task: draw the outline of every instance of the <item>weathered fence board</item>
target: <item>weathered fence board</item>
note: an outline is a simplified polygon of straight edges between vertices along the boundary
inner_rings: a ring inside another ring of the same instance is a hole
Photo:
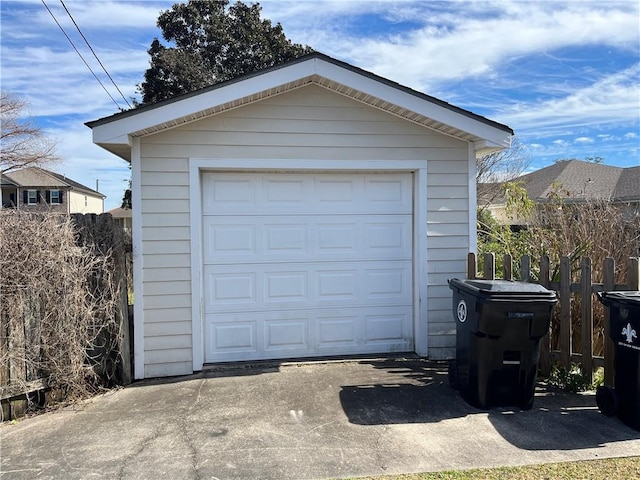
[[[541,340],[540,367],[545,373],[549,373],[553,362],[557,361],[561,367],[569,368],[573,362],[579,364],[584,375],[591,381],[595,367],[604,367],[605,384],[612,386],[614,375],[614,361],[615,349],[610,337],[609,324],[609,311],[605,307],[602,321],[604,333],[602,355],[594,355],[594,306],[595,296],[598,292],[618,290],[640,291],[640,263],[637,257],[630,258],[626,266],[626,284],[615,284],[615,261],[608,257],[603,263],[602,283],[594,283],[592,261],[587,257],[582,258],[579,269],[581,281],[573,283],[570,257],[562,257],[553,276],[549,257],[543,256],[539,263],[538,283],[547,288],[558,292],[559,303],[556,308],[558,320],[556,338],[552,339],[553,329]],[[487,253],[482,260],[484,279],[496,279],[495,254]],[[523,256],[520,262],[520,278],[527,281],[533,281],[531,257]],[[502,277],[509,280],[513,278],[513,260],[510,255],[504,255]],[[478,278],[476,256],[472,252],[467,257],[468,279]],[[571,319],[579,317],[580,346],[579,351],[573,351],[574,323]],[[578,296],[580,301],[580,308],[578,312],[571,308],[574,303],[573,295]]]

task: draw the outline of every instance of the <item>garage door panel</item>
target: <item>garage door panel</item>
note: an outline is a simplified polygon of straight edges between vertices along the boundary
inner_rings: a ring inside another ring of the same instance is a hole
[[[333,348],[338,347],[343,348],[354,347],[358,346],[357,338],[364,338],[361,329],[361,322],[358,321],[360,317],[356,314],[343,313],[339,315],[334,315],[325,313],[319,315],[317,322],[319,348]]]
[[[376,344],[374,343],[390,344],[396,342],[401,342],[407,334],[406,327],[408,323],[408,312],[389,312],[385,313],[379,313],[372,315],[367,315],[365,318],[366,338],[367,344]]]
[[[320,214],[348,212],[362,214],[374,213],[379,214],[400,214],[412,212],[412,184],[411,175],[404,174],[364,175],[333,174],[226,174],[204,173],[203,178],[203,215],[230,214],[251,215],[288,214]]]
[[[352,300],[357,300],[358,296],[359,273],[356,268],[352,269],[341,268],[334,270],[320,270],[317,272],[318,284],[318,299],[328,301],[343,300],[347,299]]]
[[[280,303],[285,302],[307,302],[310,300],[309,295],[309,281],[308,277],[309,273],[305,270],[294,271],[291,270],[287,271],[264,271],[264,300],[266,304]]]
[[[233,352],[236,353],[250,353],[254,355],[258,352],[257,343],[257,325],[255,321],[241,321],[237,318],[230,317],[226,322],[218,323],[211,323],[207,326],[211,336],[209,344],[213,347],[213,351],[217,352],[223,355]]]
[[[360,305],[365,302],[372,305],[397,304],[408,305],[412,303],[412,267],[411,261],[379,262],[327,262],[316,265],[301,264],[245,264],[214,266],[208,265],[204,268],[205,285],[205,313],[212,313],[218,311],[252,311],[268,309],[294,309],[304,305],[308,308]]]
[[[374,314],[366,307],[339,309],[259,312],[249,312],[234,314],[216,314],[206,316],[207,329],[211,334],[207,356],[208,361],[256,360],[275,358],[283,358],[399,351],[410,351],[413,347],[411,336],[411,307],[380,307]]]
[[[411,193],[410,177],[406,175],[398,175],[394,177],[365,176],[365,198],[367,202],[380,209],[396,208],[411,211],[412,196]]]
[[[297,261],[313,259],[320,262],[341,259],[355,260],[396,259],[410,259],[412,243],[412,215],[377,215],[373,221],[370,216],[354,215],[317,215],[313,216],[275,216],[257,217],[251,221],[244,217],[205,216],[203,221],[204,239],[204,264],[249,263]]]
[[[210,240],[209,243],[210,248],[217,254],[234,255],[254,255],[256,252],[256,225],[243,223],[233,224],[225,223],[227,224],[209,224],[205,227],[210,230],[207,236]]]
[[[308,320],[307,315],[302,315],[298,317],[300,318],[283,320],[279,319],[275,320],[265,320],[265,343],[264,348],[265,352],[274,351],[290,350],[307,351],[309,348],[309,343]]]
[[[206,296],[208,300],[208,305],[233,305],[237,307],[241,306],[245,308],[249,305],[257,305],[259,301],[258,297],[257,280],[257,276],[255,272],[249,271],[244,272],[208,273],[207,286]]]
[[[364,273],[364,286],[365,290],[364,295],[367,300],[372,300],[376,298],[395,299],[401,299],[405,301],[410,301],[411,291],[411,271],[407,268],[400,268],[393,266],[392,267],[375,269],[367,269]]]
[[[288,254],[298,256],[308,254],[308,233],[309,227],[305,224],[295,224],[291,223],[279,224],[268,223],[263,225],[264,239],[264,253],[270,253],[280,256]]]

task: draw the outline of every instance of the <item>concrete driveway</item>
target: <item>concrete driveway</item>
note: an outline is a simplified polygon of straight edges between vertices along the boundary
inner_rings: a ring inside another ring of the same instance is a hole
[[[598,412],[593,395],[572,395],[540,387],[532,411],[503,408],[481,411],[467,405],[447,384],[446,365],[413,358],[355,360],[236,366],[185,377],[143,382],[103,395],[72,409],[45,414],[0,427],[2,479],[14,479],[311,479],[334,478],[514,465],[640,455],[640,433]]]

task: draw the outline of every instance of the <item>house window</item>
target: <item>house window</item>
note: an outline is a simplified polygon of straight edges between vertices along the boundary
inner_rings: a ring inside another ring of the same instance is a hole
[[[38,191],[36,190],[28,190],[27,193],[27,204],[30,205],[34,205],[38,203]]]
[[[59,190],[51,190],[50,193],[50,204],[55,205],[60,204],[61,202],[61,191]]]

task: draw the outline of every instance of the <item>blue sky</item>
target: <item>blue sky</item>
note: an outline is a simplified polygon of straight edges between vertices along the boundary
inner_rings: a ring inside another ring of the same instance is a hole
[[[263,16],[282,24],[287,37],[326,54],[512,127],[526,148],[533,170],[565,158],[603,157],[604,163],[624,167],[640,165],[640,2],[636,0],[444,1],[262,0]],[[108,209],[118,206],[129,175],[128,164],[92,144],[90,131],[83,123],[116,113],[118,108],[82,62],[40,0],[1,0],[1,87],[29,102],[31,116],[47,135],[57,140],[62,163],[54,169],[92,188],[98,178]],[[137,97],[136,85],[141,82],[149,60],[146,50],[160,32],[155,24],[159,11],[169,9],[175,1],[64,0],[65,5],[126,98]],[[59,0],[44,0],[81,53],[121,107],[127,107],[72,24]]]

